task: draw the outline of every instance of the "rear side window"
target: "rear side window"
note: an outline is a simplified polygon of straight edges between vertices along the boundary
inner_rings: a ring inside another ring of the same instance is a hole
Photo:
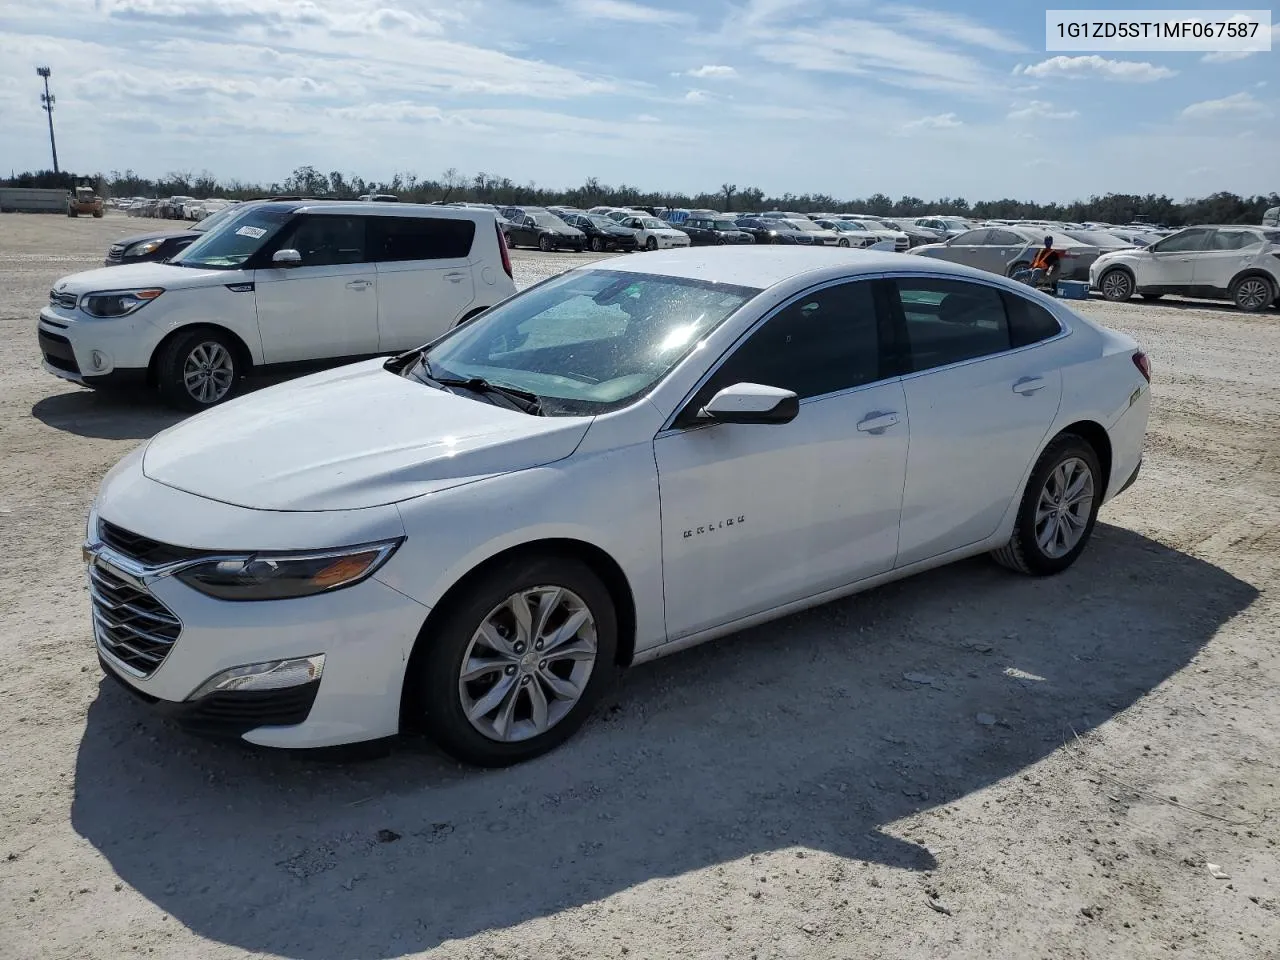
[[[969,282],[918,277],[902,277],[895,281],[904,317],[908,349],[908,371],[917,372],[1006,351],[1013,345],[1003,298],[995,288]]]
[[[959,235],[952,241],[954,245],[960,246],[969,245],[985,245],[988,241],[988,237],[992,231],[985,229],[979,229],[966,232]]]
[[[1015,348],[1030,345],[1055,336],[1061,332],[1061,326],[1058,320],[1042,306],[1024,298],[1008,293],[1003,293],[1010,333],[1011,346]]]
[[[371,226],[373,247],[378,261],[385,262],[414,261],[442,259],[460,259],[469,256],[475,234],[475,222],[469,219],[425,217],[378,217],[373,219]]]
[[[1219,230],[1214,233],[1210,247],[1211,250],[1222,251],[1242,250],[1262,245],[1262,238],[1250,231],[1236,231]]]

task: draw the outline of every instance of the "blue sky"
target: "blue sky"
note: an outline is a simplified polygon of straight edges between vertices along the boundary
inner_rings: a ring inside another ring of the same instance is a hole
[[[849,0],[157,0],[0,0],[0,167],[20,170],[50,165],[35,65],[52,66],[61,164],[76,171],[132,168],[153,177],[178,168],[251,181],[281,179],[301,163],[382,179],[399,170],[435,177],[449,167],[546,185],[576,185],[589,176],[660,189],[714,189],[726,181],[775,193],[821,191],[838,196],[896,195],[1070,199],[1098,192],[1166,192],[1178,198],[1224,190],[1255,194],[1280,188],[1280,49],[1246,56],[1183,54],[1051,54],[1044,51],[1044,5],[1008,2],[891,3]]]

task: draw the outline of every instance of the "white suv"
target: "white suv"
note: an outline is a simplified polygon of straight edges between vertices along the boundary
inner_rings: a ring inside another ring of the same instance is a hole
[[[1110,301],[1128,300],[1135,292],[1150,300],[1168,294],[1232,300],[1239,309],[1252,312],[1264,309],[1280,297],[1280,230],[1246,225],[1190,227],[1143,248],[1119,250],[1099,256],[1090,267],[1090,283]]]
[[[416,347],[515,293],[510,261],[492,210],[421,205],[294,201],[255,204],[204,235],[166,263],[145,263],[92,270],[58,280],[39,318],[38,337],[46,372],[92,387],[144,383],[154,385],[169,402],[187,409],[204,409],[229,399],[249,369],[386,354]]]

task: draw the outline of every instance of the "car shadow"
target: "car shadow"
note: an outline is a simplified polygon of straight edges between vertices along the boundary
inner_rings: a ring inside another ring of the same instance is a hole
[[[1275,306],[1255,313],[1250,313],[1238,310],[1230,300],[1211,300],[1189,299],[1173,295],[1168,295],[1155,299],[1145,299],[1137,294],[1124,303],[1144,307],[1159,307],[1197,312],[1232,312],[1242,319],[1276,317],[1277,313]],[[1088,300],[1098,303],[1110,303],[1100,293],[1092,291]]]
[[[1047,756],[1069,739],[1119,714],[1185,666],[1221,625],[1253,601],[1257,590],[1214,566],[1123,529],[1099,523],[1091,548],[1069,572],[1044,580],[1017,577],[983,560],[969,561],[760,627],[634,671],[577,738],[540,760],[499,772],[462,769],[415,742],[401,742],[381,759],[344,765],[186,739],[108,681],[91,706],[77,761],[73,826],[129,885],[202,937],[252,951],[305,960],[396,957],[596,901],[644,883],[780,849],[800,848],[918,872],[937,866],[927,847],[893,835],[895,821],[990,786]]]

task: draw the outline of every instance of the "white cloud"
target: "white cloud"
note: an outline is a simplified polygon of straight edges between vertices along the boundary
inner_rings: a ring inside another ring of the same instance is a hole
[[[1021,106],[1015,105],[1007,115],[1007,119],[1013,121],[1040,120],[1064,120],[1073,119],[1079,116],[1079,110],[1057,108],[1054,104],[1046,101],[1032,100]]]
[[[1091,77],[1126,82],[1151,82],[1177,76],[1176,70],[1142,61],[1112,60],[1096,55],[1076,56],[1072,57],[1059,55],[1049,58],[1039,63],[1014,69],[1023,75],[1040,78],[1064,77],[1073,79]]]
[[[1181,111],[1181,117],[1190,120],[1208,120],[1257,118],[1270,116],[1271,112],[1266,105],[1247,92],[1241,92],[1222,98],[1197,102],[1189,105]]]
[[[737,71],[734,67],[725,65],[713,65],[709,64],[687,71],[688,76],[705,79],[729,79],[737,76]]]
[[[961,15],[911,6],[893,4],[883,7],[884,13],[900,20],[904,26],[917,32],[933,34],[944,39],[998,52],[1013,53],[1023,52],[1027,49],[1023,44],[990,27]]]
[[[691,18],[688,14],[654,7],[631,0],[566,0],[566,5],[571,12],[586,19],[605,20],[636,24],[671,25],[691,22]]]
[[[953,111],[947,113],[922,117],[903,124],[901,130],[908,131],[930,129],[954,129],[964,125]]]
[[[1214,51],[1204,55],[1199,59],[1204,63],[1221,63],[1232,62],[1245,59],[1252,55],[1252,51]]]
[[[660,118],[651,114],[642,113],[635,116],[635,121],[642,123],[656,123],[661,122]]]
[[[683,97],[684,101],[690,103],[699,104],[707,102],[710,98],[706,91],[691,89]]]

